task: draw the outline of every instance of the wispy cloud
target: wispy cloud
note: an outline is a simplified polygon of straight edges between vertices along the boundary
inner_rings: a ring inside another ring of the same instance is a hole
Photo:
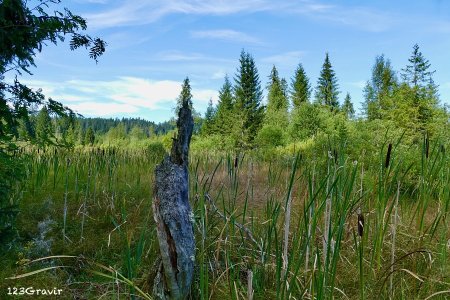
[[[245,33],[233,30],[227,29],[223,29],[219,30],[213,30],[193,31],[190,32],[192,38],[220,39],[221,40],[230,41],[244,43],[252,43],[257,44],[261,42],[258,39]]]
[[[80,103],[73,104],[69,107],[75,111],[85,116],[91,116],[106,117],[120,114],[124,116],[128,114],[132,114],[137,112],[140,110],[135,106],[127,104],[114,103],[94,102],[82,102]]]
[[[201,60],[203,61],[207,59],[207,57],[206,56],[199,53],[187,53],[174,50],[169,50],[171,51],[167,51],[161,52],[156,55],[156,59],[163,61],[197,61]]]
[[[149,24],[167,15],[175,13],[185,14],[206,15],[204,14],[224,15],[246,11],[260,11],[272,9],[276,7],[276,5],[266,0],[237,0],[233,1],[221,0],[170,0],[172,1],[160,0],[151,1],[145,0],[126,0],[118,6],[112,9],[97,13],[85,15],[89,22],[90,26],[103,28],[108,27]]]
[[[348,9],[344,8],[340,8],[335,11],[331,11],[325,14],[316,16],[319,18],[322,18],[336,23],[352,27],[362,30],[373,32],[380,32],[385,31],[391,28],[395,23],[397,18],[391,15],[377,11],[373,11],[369,9],[365,8],[352,8]]]
[[[135,25],[142,25],[152,23],[170,14],[211,15],[227,15],[239,13],[252,13],[264,11],[269,11],[277,13],[298,14],[317,20],[354,27],[362,30],[379,32],[386,30],[392,26],[398,16],[394,16],[386,12],[363,6],[337,5],[324,3],[317,0],[287,0],[281,1],[259,0],[237,0],[233,1],[221,0],[156,0],[152,1],[142,0],[125,0],[120,5],[108,10],[86,15],[90,26],[98,28]],[[232,32],[216,31],[216,36],[242,38],[242,36],[230,34]],[[203,35],[212,37],[213,32],[207,33]]]
[[[23,83],[27,83],[30,87],[41,88],[46,95],[62,102],[81,114],[104,116],[123,113],[124,115],[137,112],[141,109],[155,110],[160,109],[165,109],[170,106],[174,107],[181,90],[181,82],[167,80],[157,81],[134,77],[121,77],[117,79],[109,81],[97,81],[71,80],[64,82],[28,81]],[[198,106],[202,107],[211,99],[216,100],[218,92],[210,89],[197,88],[194,86],[192,90],[194,107]]]
[[[291,51],[283,53],[282,53],[262,58],[261,61],[268,64],[272,64],[278,66],[288,66],[297,65],[300,61],[300,59],[304,56],[305,52],[303,51]]]
[[[224,79],[226,75],[226,73],[222,70],[220,70],[214,73],[213,74],[211,77],[211,79]]]
[[[355,87],[361,89],[363,89],[366,85],[367,81],[363,80],[358,80],[360,81],[349,82],[345,83],[348,84],[350,86]]]

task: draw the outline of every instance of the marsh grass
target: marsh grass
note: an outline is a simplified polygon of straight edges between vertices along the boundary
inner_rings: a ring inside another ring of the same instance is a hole
[[[193,153],[190,164],[190,198],[194,214],[196,242],[196,259],[195,280],[191,292],[191,299],[370,299],[375,297],[398,299],[445,299],[450,286],[449,240],[450,178],[448,161],[441,142],[425,138],[421,147],[404,147],[400,139],[385,142],[373,156],[378,158],[378,164],[362,164],[363,158],[348,156],[345,143],[328,142],[312,156],[305,153],[295,153],[265,161],[252,154]],[[62,286],[69,294],[84,298],[96,297],[125,299],[150,297],[158,252],[151,210],[154,168],[161,158],[145,150],[103,149],[86,148],[73,151],[41,151],[29,150],[26,159],[28,178],[22,188],[16,248],[3,255],[2,278],[16,278],[2,281],[0,287],[4,292],[7,286],[29,284],[35,280],[44,286]],[[48,235],[53,241],[47,260],[62,268],[46,268],[30,244],[38,233],[37,223],[50,217],[55,223]],[[362,216],[365,220],[361,235],[357,225]],[[51,205],[45,203],[45,199],[51,199]]]

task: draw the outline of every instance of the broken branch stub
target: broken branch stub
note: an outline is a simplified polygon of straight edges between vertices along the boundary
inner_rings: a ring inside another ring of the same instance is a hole
[[[193,276],[195,255],[195,245],[193,227],[193,216],[189,201],[188,153],[193,127],[193,121],[192,114],[188,100],[184,100],[179,111],[177,123],[178,133],[173,142],[170,156],[166,156],[160,165],[155,168],[155,184],[153,206],[153,211],[157,232],[162,262],[155,280],[153,292],[156,299],[185,299],[189,293]]]

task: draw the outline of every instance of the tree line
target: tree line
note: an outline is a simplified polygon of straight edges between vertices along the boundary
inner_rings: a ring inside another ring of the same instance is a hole
[[[227,75],[219,92],[219,98],[216,107],[210,100],[204,119],[201,132],[204,137],[221,136],[223,141],[222,146],[240,149],[250,149],[266,145],[275,146],[284,145],[288,142],[310,138],[317,134],[326,124],[328,119],[340,119],[344,122],[359,120],[390,122],[410,134],[423,133],[433,134],[435,127],[434,121],[446,114],[446,110],[439,105],[438,87],[433,80],[434,73],[429,62],[420,51],[419,46],[416,44],[405,68],[401,70],[399,79],[389,60],[382,55],[376,57],[371,76],[364,89],[363,115],[357,119],[350,94],[347,92],[341,105],[339,99],[340,92],[337,76],[332,66],[329,55],[327,52],[314,90],[301,62],[297,67],[289,83],[285,78],[280,78],[277,69],[274,65],[268,78],[267,88],[267,105],[262,105],[263,90],[256,65],[252,56],[243,50],[240,55],[238,68],[232,82]]]
[[[63,146],[69,148],[79,145],[93,145],[100,140],[108,139],[113,140],[125,139],[129,136],[139,140],[150,138],[157,135],[163,135],[174,129],[174,124],[172,120],[158,123],[139,118],[91,118],[64,116],[51,116],[47,107],[43,106],[40,110],[32,114],[26,119],[21,119],[15,129],[18,141],[31,143],[40,147],[44,147],[48,145],[54,145]]]

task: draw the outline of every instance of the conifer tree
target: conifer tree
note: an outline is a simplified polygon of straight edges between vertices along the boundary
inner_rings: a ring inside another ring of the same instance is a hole
[[[430,70],[431,65],[419,50],[419,47],[416,43],[413,47],[413,52],[409,60],[409,65],[407,65],[405,69],[402,69],[402,78],[410,87],[413,99],[412,105],[417,108],[418,120],[420,124],[420,129],[424,129],[425,125],[432,119],[433,114],[439,101],[438,96],[437,87],[432,77],[435,72]]]
[[[268,93],[267,112],[266,110],[265,122],[266,124],[279,126],[285,128],[288,124],[288,108],[289,104],[287,94],[287,89],[285,80],[279,78],[278,71],[274,65],[269,76]]]
[[[347,92],[344,102],[342,106],[342,110],[347,117],[348,118],[350,119],[354,117],[355,111],[352,103],[351,100],[350,94]]]
[[[235,133],[235,138],[238,148],[249,148],[253,147],[255,137],[261,127],[264,116],[264,106],[261,105],[262,97],[262,92],[258,72],[253,57],[248,53],[242,50],[239,60],[240,64],[235,77],[235,95],[236,99],[235,112],[235,119],[237,126]]]
[[[213,106],[212,99],[210,99],[208,103],[208,105],[207,109],[205,113],[205,117],[203,122],[201,132],[205,135],[209,135],[213,133],[214,133],[215,121],[216,112]]]
[[[86,138],[85,144],[88,145],[92,146],[94,144],[95,140],[95,135],[93,129],[90,127],[89,127],[86,132],[85,140]]]
[[[31,118],[35,116],[24,116],[19,122],[18,134],[20,139],[26,141],[31,141],[31,142],[35,141],[35,136],[36,138],[34,125],[31,119]]]
[[[216,111],[215,126],[215,131],[222,135],[227,135],[231,133],[233,125],[233,107],[234,103],[233,88],[228,76],[225,76],[225,81],[222,87],[219,92],[219,96],[218,103]]]
[[[413,52],[411,56],[408,60],[410,64],[406,66],[406,68],[402,70],[402,79],[409,84],[414,88],[420,88],[427,87],[430,82],[435,71],[431,71],[428,69],[432,66],[427,59],[423,56],[424,55],[420,52],[418,44],[413,45]]]
[[[182,87],[182,89],[179,96],[177,100],[176,114],[178,115],[179,110],[184,102],[185,101],[187,101],[189,105],[189,107],[192,111],[192,97],[191,90],[190,81],[188,77],[186,77],[183,82]]]
[[[52,144],[52,139],[54,136],[53,132],[53,128],[50,116],[49,115],[48,110],[46,106],[44,106],[40,111],[37,117],[36,124],[36,135],[37,141],[40,146],[43,146],[47,144]]]
[[[311,94],[311,88],[309,80],[307,76],[301,63],[300,63],[297,68],[291,83],[291,94],[292,102],[294,109],[299,107],[301,103],[309,102]]]
[[[393,108],[393,96],[395,88],[398,86],[396,75],[391,66],[390,60],[385,58],[383,54],[376,57],[374,65],[372,69],[372,78],[367,82],[363,92],[365,100],[363,107],[368,120],[381,119],[387,112]]]
[[[317,84],[315,96],[317,103],[328,106],[332,110],[338,110],[339,106],[338,97],[339,93],[337,79],[334,70],[333,70],[330,62],[328,52],[326,54],[325,60]]]

